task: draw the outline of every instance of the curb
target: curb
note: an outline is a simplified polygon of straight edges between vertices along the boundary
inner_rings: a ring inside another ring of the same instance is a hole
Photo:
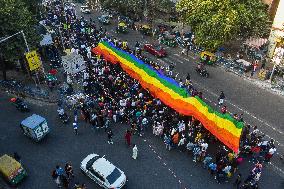
[[[239,74],[239,73],[235,71],[230,69],[226,69],[225,67],[219,64],[216,64],[217,66],[222,68],[224,71],[233,73],[234,74],[240,77],[246,81],[248,81],[258,87],[274,94],[278,95],[282,97],[284,97],[284,90],[283,92],[280,90],[274,89],[270,86],[266,86],[267,83],[266,83],[260,80],[254,79],[253,79],[242,74]],[[257,82],[261,82],[262,83],[257,83]]]
[[[3,87],[0,87],[0,89],[1,89],[5,92],[9,94],[15,95],[18,96],[24,96],[24,98],[28,98],[34,100],[36,100],[52,104],[57,103],[57,100],[48,99],[36,97],[29,95],[25,93],[18,93],[14,91],[11,91],[10,89],[10,91]]]

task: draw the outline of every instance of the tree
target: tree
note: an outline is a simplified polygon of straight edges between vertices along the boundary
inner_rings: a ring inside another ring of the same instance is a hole
[[[38,23],[32,13],[28,10],[28,6],[21,0],[0,0],[0,29],[1,37],[6,37],[14,34],[22,30],[23,30],[26,36],[27,42],[32,50],[38,43],[40,39],[35,30],[34,26]],[[22,35],[18,35],[0,44],[1,52],[6,60],[11,61],[18,59],[26,51],[26,47]]]
[[[181,19],[184,23],[189,24],[195,33],[195,42],[199,45],[211,50],[215,49],[224,43],[236,38],[245,38],[249,36],[264,36],[269,34],[269,18],[267,12],[267,7],[259,0],[180,0],[176,5],[176,9],[181,15]]]
[[[110,8],[115,10],[124,15],[133,16],[137,18],[138,17],[142,18],[141,17],[145,16],[145,12],[147,12],[147,16],[151,19],[153,19],[158,11],[162,11],[169,12],[172,10],[173,4],[170,0],[100,0],[100,2],[103,8]]]
[[[32,15],[36,15],[38,13],[39,3],[41,3],[41,1],[39,0],[22,0],[25,4],[28,10],[34,14]]]
[[[115,10],[124,15],[133,14],[139,15],[142,14],[143,10],[144,0],[100,0],[101,5],[102,7],[107,9],[111,9]]]

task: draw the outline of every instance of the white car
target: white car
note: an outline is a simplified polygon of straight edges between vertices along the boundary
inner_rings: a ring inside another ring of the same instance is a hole
[[[91,12],[88,6],[81,6],[81,9],[80,9],[82,13],[88,14],[92,13]]]
[[[94,154],[89,154],[81,163],[80,167],[83,172],[89,177],[102,187],[106,189],[119,189],[123,187],[125,185],[126,181],[126,176],[123,171],[122,171],[107,160],[103,157],[98,156],[100,155]]]

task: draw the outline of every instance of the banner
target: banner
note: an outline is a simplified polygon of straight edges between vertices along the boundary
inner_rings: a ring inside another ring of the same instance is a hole
[[[201,99],[197,97],[189,96],[186,90],[180,87],[176,81],[160,73],[136,57],[122,50],[118,49],[111,43],[103,41],[94,49],[92,51],[104,57],[107,57],[108,61],[114,64],[119,63],[123,70],[133,78],[139,81],[139,82],[143,88],[149,90],[153,97],[158,98],[165,104],[181,114],[189,116],[193,116],[201,122],[205,128],[209,131],[228,147],[237,153],[239,149],[239,144],[243,126],[243,123],[236,120],[229,114],[222,114],[219,112],[214,110]]]
[[[30,70],[31,71],[38,69],[41,65],[41,61],[38,55],[35,50],[33,51],[31,51],[25,54],[26,58],[27,59]]]

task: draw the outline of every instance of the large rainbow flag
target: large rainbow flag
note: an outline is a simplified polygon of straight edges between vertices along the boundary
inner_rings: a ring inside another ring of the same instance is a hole
[[[133,55],[117,48],[111,43],[103,41],[99,43],[97,47],[91,50],[92,52],[103,56],[108,61],[114,64],[119,63],[123,70],[129,74],[133,78],[137,79],[140,83],[142,87],[150,91],[153,96],[159,98],[163,103],[172,108],[181,114],[191,116],[193,116],[201,122],[207,130],[211,132],[215,136],[224,144],[238,154],[241,132],[242,134],[243,123],[234,119],[228,114],[222,114],[214,110],[198,97],[193,97],[189,96],[186,90],[182,88],[180,88],[177,82],[171,78],[167,77],[153,69],[153,68],[143,62]]]

